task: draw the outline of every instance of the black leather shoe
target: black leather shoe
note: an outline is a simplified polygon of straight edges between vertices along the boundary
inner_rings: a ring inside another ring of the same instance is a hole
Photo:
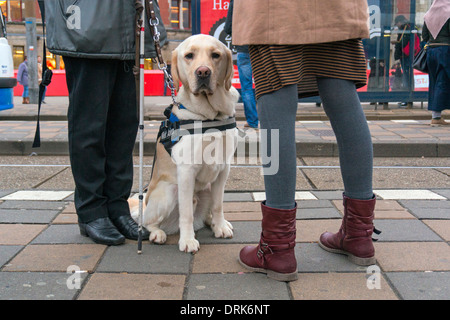
[[[138,224],[128,215],[123,215],[111,220],[116,227],[122,235],[123,235],[128,239],[134,240],[138,240]],[[144,228],[142,230],[142,239],[144,240],[148,240],[149,238],[150,233]]]
[[[79,222],[80,234],[88,237],[92,239],[96,243],[108,245],[119,245],[125,243],[125,238],[117,229],[114,225],[109,218],[100,218],[95,220],[88,223],[83,223]]]

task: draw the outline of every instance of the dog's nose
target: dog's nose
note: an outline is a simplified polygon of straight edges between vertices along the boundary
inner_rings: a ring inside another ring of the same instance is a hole
[[[197,68],[196,73],[197,77],[201,79],[205,79],[209,77],[211,74],[211,70],[209,68],[205,66],[200,66],[202,67]]]

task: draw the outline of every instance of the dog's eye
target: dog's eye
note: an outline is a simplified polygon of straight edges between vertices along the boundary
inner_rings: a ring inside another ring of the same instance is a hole
[[[193,53],[189,53],[185,55],[185,58],[188,59],[193,59]]]
[[[212,53],[212,57],[213,59],[217,59],[220,58],[220,54],[216,53]]]

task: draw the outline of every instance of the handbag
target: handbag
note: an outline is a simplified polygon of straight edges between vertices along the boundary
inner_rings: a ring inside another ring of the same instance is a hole
[[[427,56],[426,52],[428,45],[425,45],[419,52],[415,57],[413,63],[413,68],[422,72],[427,73],[428,73],[427,60]]]

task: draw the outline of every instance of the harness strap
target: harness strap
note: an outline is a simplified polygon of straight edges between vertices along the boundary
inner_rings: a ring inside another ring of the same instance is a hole
[[[172,111],[173,105],[170,105],[164,112],[167,119],[161,122],[157,138],[164,146],[167,152],[171,155],[172,148],[178,143],[183,136],[194,134],[205,134],[208,130],[227,131],[225,130],[236,128],[236,124],[235,117],[230,117],[224,120],[206,120],[202,121],[198,120],[179,120],[177,116]],[[185,109],[182,105],[178,105],[179,109]]]

